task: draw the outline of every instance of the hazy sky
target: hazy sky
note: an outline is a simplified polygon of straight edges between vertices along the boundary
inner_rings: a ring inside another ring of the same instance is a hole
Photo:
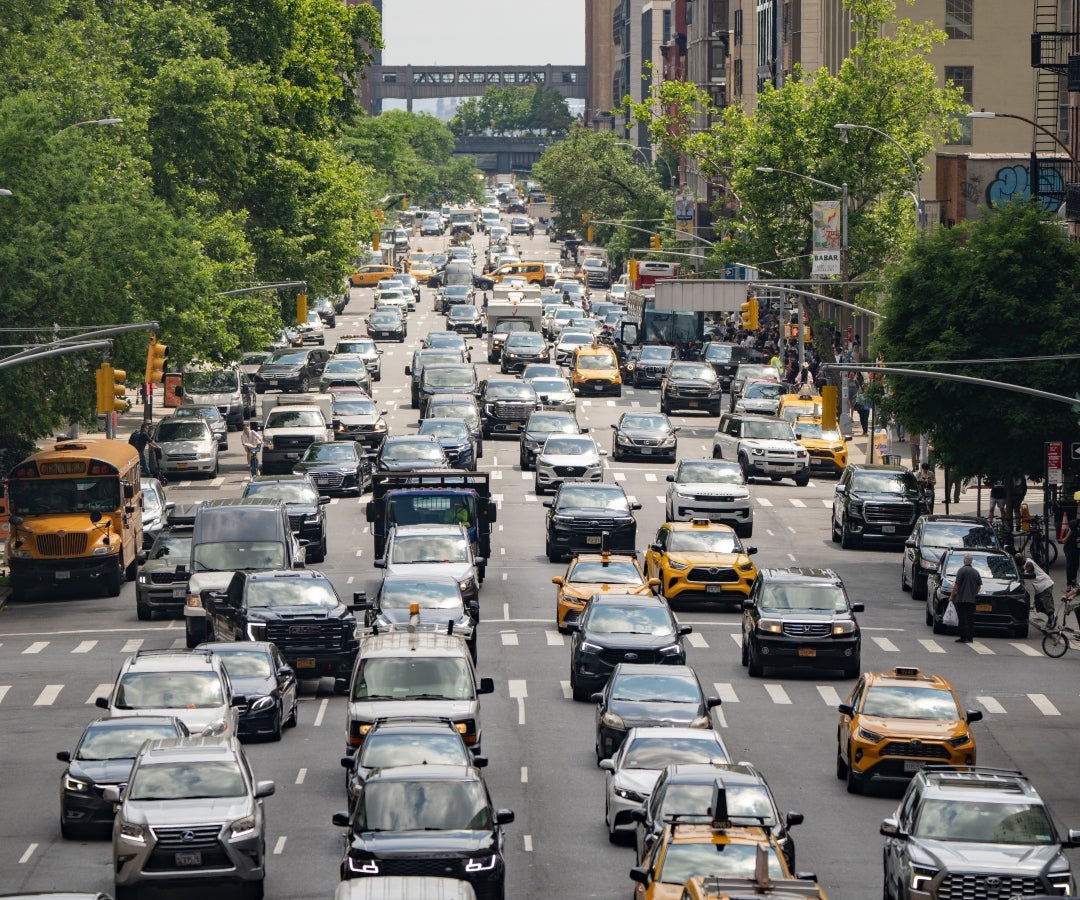
[[[384,65],[522,65],[543,64],[584,65],[584,0],[383,0]]]

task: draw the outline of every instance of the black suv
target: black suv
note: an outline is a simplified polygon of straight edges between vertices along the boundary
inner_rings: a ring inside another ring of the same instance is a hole
[[[913,474],[902,466],[867,464],[848,464],[835,489],[831,519],[831,538],[845,549],[858,546],[865,542],[901,545],[908,539],[919,516],[929,512]]]
[[[463,354],[459,351],[447,348],[419,348],[413,352],[411,363],[405,366],[405,374],[411,377],[411,404],[413,409],[420,409],[420,394],[419,387],[423,370],[426,365],[451,364],[464,364],[466,361]]]
[[[518,373],[522,372],[527,365],[534,363],[549,363],[551,359],[551,351],[549,346],[541,333],[532,331],[521,331],[508,334],[504,346],[500,364],[501,374]]]
[[[565,556],[580,552],[596,552],[605,550],[615,553],[636,553],[636,521],[633,512],[642,508],[640,503],[631,503],[620,484],[562,482],[553,500],[544,500],[543,505],[547,508],[545,552],[550,562],[556,562]]]
[[[531,414],[538,409],[539,399],[532,385],[516,379],[498,379],[482,383],[480,406],[483,434],[486,439],[496,435],[507,435],[516,436],[524,430]]]
[[[494,808],[481,772],[473,766],[431,765],[405,765],[374,771],[364,783],[351,814],[341,811],[332,816],[333,825],[348,828],[345,853],[340,872],[342,880],[379,876],[439,875],[469,882],[478,900],[502,900],[505,893],[504,826],[514,821],[513,811]]]
[[[185,565],[190,557],[192,529],[200,503],[170,506],[165,528],[155,539],[150,549],[139,552],[140,567],[136,587],[136,614],[140,621],[150,621],[156,611],[173,616],[182,614],[187,593],[188,575]]]
[[[253,478],[246,484],[242,497],[249,497],[281,499],[285,502],[292,531],[301,542],[306,542],[306,562],[323,562],[327,552],[327,528],[325,506],[331,499],[327,496],[321,496],[309,475],[284,475],[260,475]]]
[[[321,573],[311,570],[279,570],[261,572],[241,571],[235,572],[225,592],[209,592],[203,603],[207,616],[207,639],[214,641],[266,641],[275,644],[300,680],[328,676],[345,681],[351,673],[359,646],[355,633],[357,624],[354,613],[363,606],[342,604],[331,582]]]
[[[253,376],[256,393],[262,394],[269,389],[275,389],[305,393],[318,384],[326,364],[330,357],[330,352],[324,348],[305,348],[291,347],[274,351],[260,366]]]
[[[727,391],[730,387],[739,365],[743,363],[753,363],[763,361],[762,354],[755,349],[748,348],[738,344],[719,342],[711,342],[705,345],[702,356],[703,361],[711,365],[718,376],[723,390]]]
[[[719,416],[721,410],[722,392],[719,379],[712,367],[702,362],[689,362],[675,361],[669,366],[661,382],[660,411],[666,414],[675,409],[685,409],[704,412]]]
[[[624,366],[624,381],[631,383],[633,387],[654,387],[660,385],[670,364],[678,359],[675,348],[664,345],[645,345],[630,351]]]
[[[425,417],[426,404],[433,396],[443,394],[465,394],[476,397],[481,389],[474,368],[471,364],[443,364],[435,365],[427,364],[423,369],[419,384],[419,405],[421,418]]]
[[[841,670],[846,678],[857,677],[861,666],[861,631],[853,613],[864,611],[863,603],[850,603],[840,576],[830,569],[793,567],[784,569],[760,569],[748,599],[743,602],[741,660],[751,677],[761,677],[766,667],[787,668],[803,667]]]

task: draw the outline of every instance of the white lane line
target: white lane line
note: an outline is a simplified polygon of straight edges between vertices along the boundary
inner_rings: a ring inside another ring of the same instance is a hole
[[[621,482],[625,481],[627,477],[625,472],[618,471],[613,473],[613,479],[617,482]]]
[[[283,853],[287,840],[287,836],[280,836],[275,843],[272,853],[274,855],[280,855]]]
[[[339,502],[339,498],[331,498],[328,505],[337,505]]]
[[[935,654],[942,654],[946,652],[944,648],[936,641],[931,639],[919,639],[919,642],[922,647],[930,653]]]
[[[797,498],[789,498],[789,501],[792,506],[798,508],[805,508],[806,504],[801,499]]]
[[[825,498],[821,498],[821,502],[824,508],[831,508],[833,504],[832,500],[830,500]]]
[[[508,580],[508,574],[507,572],[503,572],[502,574],[501,572],[501,580],[505,582],[506,581]]]
[[[994,650],[988,646],[978,641],[974,641],[970,646],[973,651],[980,655],[994,655]]]
[[[121,652],[126,653],[134,653],[138,651],[144,642],[143,639],[128,639],[123,646]]]
[[[525,494],[525,501],[534,503],[538,502],[537,498],[535,494]]]
[[[768,693],[774,704],[781,705],[791,705],[791,699],[782,685],[769,683],[762,685]]]
[[[526,833],[523,837],[523,846],[525,852],[533,852],[533,845],[532,836]]]
[[[108,683],[104,683],[98,685],[91,694],[86,701],[86,705],[94,705],[99,696],[103,696],[107,697],[111,689],[112,685]]]
[[[22,651],[23,655],[29,655],[38,654],[48,646],[50,642],[46,641],[39,641],[37,642],[33,642]]]
[[[713,683],[715,693],[721,700],[724,704],[733,703],[738,703],[739,699],[731,683]]]
[[[308,771],[306,767],[303,767],[298,770],[298,773],[296,779],[294,783],[297,785],[302,785],[306,778],[307,771]]]
[[[558,646],[560,647],[565,645],[565,641],[564,636],[556,631],[545,631],[548,646]]]
[[[644,478],[646,482],[656,482],[658,477],[653,473],[650,472],[645,474]]]
[[[505,555],[506,548],[504,547],[500,547],[499,549],[500,551],[500,555]]]
[[[662,495],[655,495],[655,499],[660,503],[665,503],[666,501],[666,497]]]
[[[10,689],[10,685],[0,685],[0,704],[6,696]]]
[[[508,621],[510,618],[510,610],[508,602],[504,602],[503,606],[504,620]]]
[[[1028,644],[1017,642],[1011,642],[1011,646],[1015,648],[1023,654],[1032,657],[1042,657],[1045,655],[1034,647]]]
[[[788,530],[793,534],[797,533],[796,529],[793,527],[789,525]]]
[[[788,553],[787,555],[790,561],[794,563],[795,561],[796,563],[796,558],[794,554]]]
[[[521,770],[520,779],[521,783],[528,783],[528,768],[522,765]]]
[[[502,477],[502,471],[498,470],[492,470],[489,474],[490,480],[501,479]]]
[[[899,648],[891,641],[887,638],[879,637],[876,636],[871,638],[874,643],[882,650],[886,652],[899,652]]]
[[[65,685],[50,684],[45,686],[35,701],[33,706],[48,706],[53,704]]]
[[[1061,716],[1060,712],[1049,699],[1045,694],[1037,693],[1027,695],[1036,708],[1046,716]]]
[[[73,654],[82,654],[89,653],[97,645],[98,641],[96,640],[90,640],[88,641],[82,641],[70,652]]]
[[[835,688],[829,685],[819,685],[815,687],[827,706],[835,707],[841,702],[841,698]]]
[[[516,632],[510,631],[512,632],[501,632],[500,635],[501,641],[504,646],[519,646],[519,640]]]
[[[530,472],[526,471],[521,471],[521,476],[522,480],[526,481],[531,480],[534,476]]]
[[[38,847],[38,843],[30,843],[19,860],[19,864],[24,864],[30,860]]]
[[[773,531],[769,529],[766,529],[766,533],[771,537],[774,537],[775,535]]]
[[[355,554],[356,558],[362,557],[363,553],[363,549],[358,549]]]
[[[492,493],[492,499],[495,503],[500,504],[504,501],[504,496],[500,493]]]
[[[350,585],[354,583],[355,577],[356,576],[349,575],[347,579],[347,585]]]
[[[742,645],[742,637],[741,633],[732,633],[728,636],[730,636],[739,648],[741,649]]]
[[[1004,714],[1006,711],[1004,707],[996,698],[989,696],[976,696],[976,701],[983,707],[986,712],[993,714]]]
[[[323,698],[320,703],[319,708],[313,723],[313,727],[320,727],[322,724],[328,704],[328,698]]]
[[[769,499],[765,497],[756,497],[757,501],[760,506],[765,507],[772,507],[773,505]]]
[[[571,681],[566,680],[560,681],[560,685],[564,699],[568,700],[572,699]]]
[[[177,650],[183,650],[188,649],[186,643],[186,637],[181,637],[175,639],[170,646],[170,649]]]
[[[686,636],[686,642],[696,648],[707,649],[709,645],[704,636],[699,633],[693,632]]]
[[[219,476],[210,480],[209,485],[211,487],[218,487],[222,485],[225,481],[224,476]]]

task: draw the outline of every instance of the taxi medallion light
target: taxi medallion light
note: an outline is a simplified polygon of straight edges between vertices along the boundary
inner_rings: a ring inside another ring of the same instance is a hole
[[[917,678],[922,676],[921,669],[914,667],[895,667],[892,671],[893,676],[899,678]]]

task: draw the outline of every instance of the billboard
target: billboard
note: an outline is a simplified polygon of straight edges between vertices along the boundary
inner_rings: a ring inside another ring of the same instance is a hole
[[[676,239],[680,241],[690,241],[694,239],[696,231],[695,224],[696,202],[694,196],[683,187],[676,196],[674,202]]]
[[[832,276],[841,275],[841,200],[820,200],[813,202],[813,256],[812,275],[817,276]]]

